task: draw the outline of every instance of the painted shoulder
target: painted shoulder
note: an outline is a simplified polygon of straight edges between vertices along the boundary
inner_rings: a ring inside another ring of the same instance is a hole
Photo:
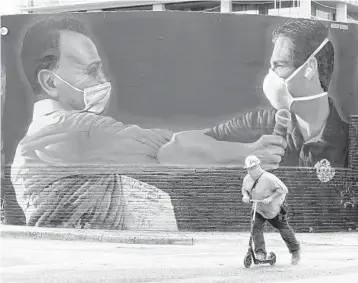
[[[71,127],[78,127],[89,128],[101,126],[110,126],[119,122],[114,119],[111,117],[106,116],[102,116],[87,112],[83,112],[71,111],[72,112],[64,111],[60,111],[62,112],[55,113],[54,116],[58,116],[58,118],[63,121],[61,122]]]

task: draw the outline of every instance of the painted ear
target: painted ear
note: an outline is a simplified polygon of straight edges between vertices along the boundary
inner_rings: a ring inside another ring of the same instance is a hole
[[[305,75],[305,79],[306,78],[310,79],[312,75],[313,69],[309,67],[306,69]]]
[[[39,83],[43,91],[50,96],[54,98],[58,97],[57,96],[57,91],[53,78],[52,74],[48,70],[42,69],[44,70],[40,70],[37,77]]]
[[[308,61],[308,65],[305,72],[304,77],[310,80],[312,80],[315,74],[318,67],[318,65],[317,61],[315,57],[313,57]]]

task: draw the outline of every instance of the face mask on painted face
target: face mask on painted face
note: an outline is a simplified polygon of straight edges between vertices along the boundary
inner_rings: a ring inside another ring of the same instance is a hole
[[[325,39],[317,49],[311,54],[309,58],[286,79],[279,77],[271,68],[263,81],[263,91],[273,107],[278,110],[283,109],[291,110],[292,103],[296,101],[306,101],[311,100],[325,96],[327,92],[322,93],[310,96],[300,97],[293,97],[288,89],[288,82],[295,76],[299,73],[309,60],[315,56],[325,45],[329,40]]]
[[[106,108],[108,104],[111,92],[111,83],[107,82],[103,84],[101,84],[81,90],[73,86],[69,83],[56,74],[54,73],[53,73],[56,77],[77,91],[84,93],[84,98],[85,108],[81,111],[86,112],[91,112],[96,114],[100,114],[103,113]]]

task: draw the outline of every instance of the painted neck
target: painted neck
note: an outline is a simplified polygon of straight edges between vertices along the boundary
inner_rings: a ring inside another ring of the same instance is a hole
[[[53,98],[46,94],[40,93],[35,96],[35,103],[40,101],[47,100],[51,100],[58,105],[60,109],[68,111],[74,110],[74,109],[58,100]]]
[[[328,96],[327,95],[310,101],[303,101],[298,104],[295,108],[294,114],[295,112],[300,127],[305,140],[308,140],[316,136],[320,133],[322,129],[325,124],[330,112]]]

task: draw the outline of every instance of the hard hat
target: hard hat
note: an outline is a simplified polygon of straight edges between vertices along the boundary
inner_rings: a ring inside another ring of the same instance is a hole
[[[254,155],[249,155],[251,156],[247,156],[245,160],[245,164],[244,168],[247,169],[261,164],[260,160],[259,159],[259,158]]]

